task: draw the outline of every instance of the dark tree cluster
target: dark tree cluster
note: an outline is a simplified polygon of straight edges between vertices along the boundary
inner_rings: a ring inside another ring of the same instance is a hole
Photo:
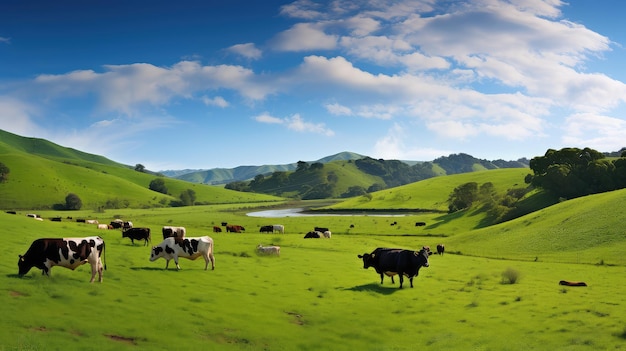
[[[540,187],[562,198],[570,199],[591,194],[626,188],[626,152],[622,152],[619,158],[607,159],[605,155],[595,150],[588,148],[581,149],[577,148],[564,148],[560,150],[550,149],[542,156],[531,159],[530,168],[534,172],[526,177],[525,182]]]
[[[420,163],[410,166],[406,163],[398,160],[391,160],[375,159],[367,157],[355,161],[355,165],[362,171],[368,174],[381,177],[384,180],[386,187],[394,187],[437,176],[432,170],[432,164],[427,162],[424,163]]]

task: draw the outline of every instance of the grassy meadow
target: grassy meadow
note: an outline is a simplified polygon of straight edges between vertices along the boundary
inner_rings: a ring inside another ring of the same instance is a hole
[[[601,350],[626,348],[626,298],[623,294],[626,259],[608,259],[608,252],[625,241],[618,229],[601,228],[612,237],[592,248],[610,264],[598,264],[595,257],[581,260],[574,252],[584,252],[574,240],[590,234],[586,220],[603,211],[610,211],[598,220],[613,225],[624,221],[624,191],[584,198],[580,203],[568,201],[512,222],[475,231],[457,232],[455,221],[441,214],[411,214],[404,216],[335,216],[264,218],[245,216],[250,211],[265,209],[266,204],[244,203],[172,208],[107,210],[103,213],[89,210],[67,212],[39,211],[44,221],[33,220],[20,211],[16,216],[0,212],[6,256],[0,262],[0,304],[3,308],[0,350],[54,350],[79,349],[102,350],[199,350],[413,350],[424,347],[437,350]],[[189,236],[209,235],[215,239],[216,270],[203,271],[204,261],[180,260],[181,270],[164,270],[165,260],[149,261],[150,248],[123,239],[119,230],[97,230],[95,226],[75,222],[76,218],[94,218],[105,224],[117,216],[152,229],[154,245],[159,242],[162,225],[185,225]],[[90,266],[83,266],[74,271],[55,266],[48,278],[35,268],[21,279],[17,277],[17,254],[23,254],[34,239],[42,237],[62,237],[100,235],[107,241],[105,282],[89,284]],[[429,268],[422,268],[411,290],[407,281],[402,291],[386,277],[383,286],[373,269],[365,270],[357,256],[379,246],[413,248],[444,242],[450,254],[431,256]],[[526,254],[530,247],[543,245],[551,240],[534,233],[554,234],[564,224],[572,240],[542,254]],[[246,234],[212,233],[211,227],[224,221],[246,227]],[[304,233],[317,225],[331,227],[333,239],[303,239]],[[256,244],[280,244],[281,257],[257,256],[254,251]],[[258,234],[260,225],[284,223],[286,234]],[[588,287],[566,287],[557,285],[561,279],[586,281]],[[501,241],[487,239],[500,233],[520,239]],[[478,222],[477,215],[468,213],[457,221]],[[519,251],[514,248],[526,241],[525,232],[535,235]],[[427,227],[414,227],[415,221],[427,221]],[[60,223],[47,220],[58,215],[65,219]],[[505,278],[517,278],[516,284],[508,284]]]

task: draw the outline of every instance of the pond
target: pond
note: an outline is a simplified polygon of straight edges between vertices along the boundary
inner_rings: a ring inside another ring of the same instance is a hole
[[[289,208],[287,209],[283,209],[267,210],[247,213],[247,216],[253,217],[274,218],[294,217],[315,216],[365,216],[388,217],[401,217],[406,216],[406,214],[375,212],[370,212],[362,211],[364,212],[336,213],[332,212],[326,213],[305,211],[305,208]]]

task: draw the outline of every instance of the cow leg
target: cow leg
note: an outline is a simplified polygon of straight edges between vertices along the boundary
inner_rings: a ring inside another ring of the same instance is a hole
[[[178,256],[174,257],[174,260],[176,264],[177,270],[180,270],[181,269],[178,262],[178,257],[176,257]]]
[[[410,287],[413,288],[413,277],[411,277],[409,278],[410,282]]]
[[[166,261],[166,265],[165,269],[168,269],[169,261],[171,260],[167,259]]]
[[[403,286],[404,277],[403,279],[403,273],[399,272],[399,276],[400,284],[399,288],[402,288]]]
[[[100,259],[98,259],[98,270],[99,282],[102,282],[103,280],[103,272],[104,268],[102,263]]]
[[[383,284],[383,281],[384,275],[385,274],[381,273],[380,274],[381,281],[380,284]]]
[[[216,269],[215,268],[215,259],[213,254],[212,251],[209,255],[209,259],[211,260],[212,270]]]
[[[91,264],[92,271],[91,280],[90,278],[90,283],[93,283],[95,279],[95,276],[98,270],[97,265],[98,267],[98,263],[96,262]]]

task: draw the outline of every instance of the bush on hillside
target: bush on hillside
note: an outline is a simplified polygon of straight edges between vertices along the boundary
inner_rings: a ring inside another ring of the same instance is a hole
[[[520,272],[512,268],[507,268],[502,274],[502,284],[516,284],[518,281],[520,277]]]
[[[68,210],[80,210],[82,207],[82,201],[77,195],[73,193],[70,193],[66,196],[65,201],[66,203],[65,208]]]
[[[0,183],[6,182],[8,180],[8,176],[10,172],[9,168],[4,164],[0,162]]]
[[[161,178],[157,178],[153,180],[152,180],[149,185],[149,189],[163,194],[167,194],[168,193],[168,189],[166,185],[165,186],[165,181]]]

